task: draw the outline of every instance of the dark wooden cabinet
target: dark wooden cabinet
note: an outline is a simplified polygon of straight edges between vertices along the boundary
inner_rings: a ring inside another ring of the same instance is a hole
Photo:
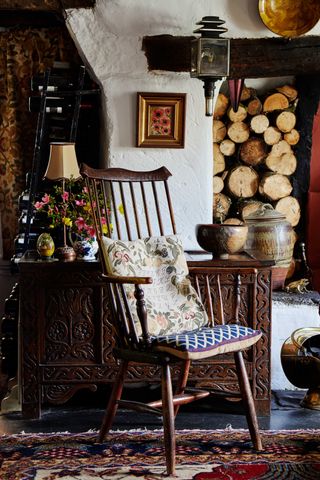
[[[46,403],[64,403],[78,390],[84,388],[95,389],[98,384],[112,382],[116,373],[115,360],[112,355],[112,345],[107,294],[100,271],[99,261],[91,262],[78,261],[63,263],[38,261],[22,258],[19,262],[20,281],[19,288],[20,307],[19,320],[19,344],[20,348],[19,375],[23,416],[27,418],[38,418],[41,414],[41,404]],[[258,415],[268,415],[270,411],[270,347],[271,325],[271,267],[250,261],[238,261],[234,263],[238,271],[247,266],[256,266],[257,276],[248,274],[242,276],[240,315],[240,319],[264,331],[263,338],[251,349],[247,352],[245,358]],[[191,380],[194,385],[207,385],[217,387],[228,392],[237,390],[237,382],[232,359],[226,356],[219,360],[201,361],[195,363],[191,373]],[[159,371],[152,365],[138,366],[132,365],[129,371],[127,382],[142,381],[147,377],[155,382],[159,382]],[[221,277],[227,321],[232,314],[232,291],[230,274]],[[210,266],[214,270],[215,266],[230,266],[229,262],[224,261],[216,262],[211,261]]]

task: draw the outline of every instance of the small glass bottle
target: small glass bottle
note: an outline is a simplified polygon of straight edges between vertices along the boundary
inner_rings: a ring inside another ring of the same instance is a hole
[[[300,279],[307,279],[309,282],[308,289],[312,291],[312,271],[308,264],[306,256],[306,252],[305,243],[303,242],[299,242],[298,246],[299,250],[299,258],[297,261],[296,276]]]

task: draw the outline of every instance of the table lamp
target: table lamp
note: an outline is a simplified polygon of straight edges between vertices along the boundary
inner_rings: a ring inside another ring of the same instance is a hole
[[[62,180],[62,190],[65,191],[65,181],[71,179],[76,180],[81,178],[75,151],[75,143],[69,142],[55,142],[50,144],[50,152],[49,159],[46,171],[43,177],[50,180]],[[67,261],[74,260],[76,255],[72,247],[67,245],[66,236],[66,225],[63,223],[63,246],[56,249],[56,255],[60,260]]]

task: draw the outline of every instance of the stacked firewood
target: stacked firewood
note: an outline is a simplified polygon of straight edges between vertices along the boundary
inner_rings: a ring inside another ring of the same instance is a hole
[[[292,179],[297,167],[297,159],[295,153],[295,147],[299,141],[300,136],[296,126],[296,118],[295,111],[298,100],[298,91],[293,85],[284,85],[277,88],[265,96],[258,95],[256,90],[245,86],[242,92],[240,104],[236,113],[231,106],[229,98],[223,93],[219,93],[215,108],[213,124],[213,168],[214,172],[213,183],[213,222],[239,223],[245,220],[246,216],[255,211],[263,203],[271,203],[275,209],[284,214],[294,228],[300,221],[300,206],[298,201],[292,194]]]

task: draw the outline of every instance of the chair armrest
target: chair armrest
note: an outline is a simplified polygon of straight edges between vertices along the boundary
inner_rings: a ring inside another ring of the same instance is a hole
[[[149,284],[153,283],[153,279],[150,277],[131,277],[127,276],[111,275],[102,274],[102,277],[107,280],[106,281],[110,283],[131,284],[139,285],[140,284],[144,285],[145,284]]]
[[[124,284],[135,284],[135,291],[136,305],[137,315],[140,322],[142,333],[142,341],[145,346],[149,346],[151,342],[150,337],[148,330],[147,311],[145,305],[143,288],[140,286],[153,283],[153,279],[150,277],[135,277],[114,275],[102,274],[102,276],[108,283],[125,285]],[[137,336],[135,328],[133,323],[131,314],[129,314],[129,332],[133,337],[136,344],[141,343]],[[123,317],[126,315],[124,310],[122,311]],[[123,295],[125,290],[122,287]]]

